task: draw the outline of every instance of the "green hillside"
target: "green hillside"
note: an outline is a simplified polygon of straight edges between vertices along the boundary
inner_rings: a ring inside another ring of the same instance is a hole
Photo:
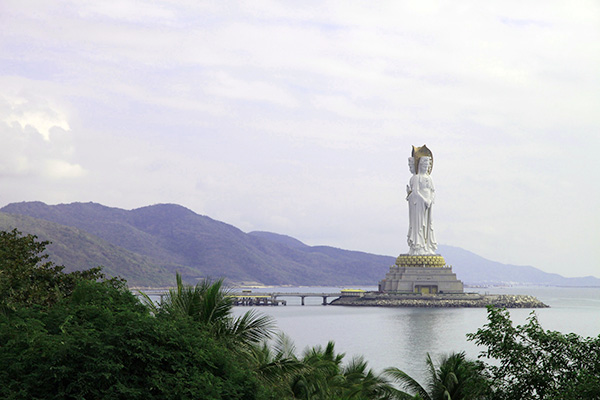
[[[17,228],[21,232],[37,235],[40,240],[46,240],[52,242],[47,248],[49,259],[59,265],[65,266],[65,271],[83,270],[102,265],[105,273],[109,276],[121,276],[137,286],[168,286],[173,284],[173,272],[158,266],[147,257],[128,251],[77,228],[62,225],[48,221],[27,216],[10,214],[0,212],[0,229],[7,231]]]
[[[356,284],[373,285],[384,276],[387,269],[393,262],[393,258],[320,246],[316,247],[307,246],[296,240],[273,240],[278,235],[257,233],[247,234],[232,226],[195,213],[181,206],[170,204],[155,205],[132,210],[112,208],[93,203],[75,203],[50,206],[40,202],[11,203],[0,211],[14,216],[23,215],[55,223],[47,225],[24,217],[13,225],[26,233],[33,233],[56,244],[49,249],[55,259],[72,268],[80,268],[84,260],[86,266],[95,259],[90,257],[83,260],[76,253],[81,252],[87,255],[120,254],[121,265],[117,265],[99,257],[97,264],[106,263],[107,271],[117,272],[133,285],[152,284],[152,279],[156,278],[156,285],[162,285],[169,273],[178,270],[187,282],[194,283],[201,277],[226,277],[230,283],[280,285],[335,285]],[[90,247],[91,237],[103,245],[102,250]],[[140,268],[155,268],[146,276],[140,276]],[[74,230],[57,229],[57,226],[78,228]],[[54,254],[55,248],[66,249],[60,254]],[[78,234],[89,239],[77,240]],[[126,266],[126,261],[132,261],[132,266]]]

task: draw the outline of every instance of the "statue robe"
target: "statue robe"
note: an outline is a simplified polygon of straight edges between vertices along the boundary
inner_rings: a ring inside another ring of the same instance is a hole
[[[409,221],[408,242],[410,255],[431,255],[436,254],[437,244],[434,237],[432,215],[432,207],[435,194],[432,179],[428,174],[418,174],[411,177],[409,184],[410,192],[407,197],[409,205]]]

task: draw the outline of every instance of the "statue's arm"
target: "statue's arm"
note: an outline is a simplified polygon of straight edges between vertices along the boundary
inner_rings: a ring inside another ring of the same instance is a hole
[[[408,201],[409,198],[413,191],[415,183],[414,184],[415,176],[414,176],[410,178],[409,183],[406,187],[407,195],[406,200]]]
[[[429,191],[429,196],[426,198],[425,199],[427,208],[430,208],[433,203],[434,203],[435,197],[435,190],[434,188],[433,181],[430,176],[429,178],[428,176],[428,185],[427,185],[430,190]]]

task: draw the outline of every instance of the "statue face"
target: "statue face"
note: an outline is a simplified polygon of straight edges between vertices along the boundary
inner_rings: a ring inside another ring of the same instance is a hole
[[[409,171],[413,174],[417,173],[415,171],[414,157],[409,157],[408,160]]]
[[[428,157],[421,157],[419,161],[419,173],[425,174],[427,173],[430,161],[430,158]]]

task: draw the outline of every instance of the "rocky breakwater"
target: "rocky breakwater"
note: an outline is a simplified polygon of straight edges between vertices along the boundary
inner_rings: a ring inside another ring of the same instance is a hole
[[[398,307],[483,307],[492,306],[506,308],[547,308],[550,307],[531,295],[484,295],[476,293],[448,294],[434,294],[402,293],[398,294],[374,292],[367,292],[359,296],[343,296],[332,301],[330,305],[353,306]]]

